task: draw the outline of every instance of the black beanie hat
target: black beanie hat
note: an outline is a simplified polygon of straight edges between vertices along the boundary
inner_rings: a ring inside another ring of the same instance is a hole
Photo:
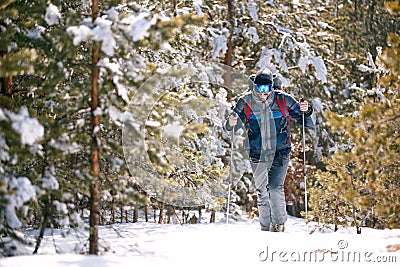
[[[273,78],[272,73],[268,70],[264,70],[257,73],[254,82],[256,84],[272,84],[273,82]]]

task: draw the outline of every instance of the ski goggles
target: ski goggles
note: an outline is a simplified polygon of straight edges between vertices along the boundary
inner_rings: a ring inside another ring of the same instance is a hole
[[[256,91],[259,93],[269,93],[272,89],[272,84],[256,84]]]

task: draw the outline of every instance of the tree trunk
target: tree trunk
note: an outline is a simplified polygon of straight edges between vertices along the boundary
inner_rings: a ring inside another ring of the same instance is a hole
[[[190,209],[189,210],[188,208],[187,213],[185,213],[184,222],[185,223],[189,223]]]
[[[199,217],[198,219],[198,223],[201,223],[202,212],[202,208],[200,205],[198,208]]]
[[[185,211],[183,207],[181,211],[182,224],[185,224],[186,222],[185,215]]]
[[[49,209],[51,205],[51,196],[49,195],[47,200],[45,200],[43,204],[44,204],[43,213],[43,218],[40,231],[36,241],[36,245],[33,254],[37,254],[39,247],[40,249],[41,242],[43,238],[45,231],[48,225],[48,222],[50,217],[50,213]]]
[[[4,91],[5,95],[10,96],[12,96],[12,77],[10,76],[4,78],[4,82],[3,87],[4,85]]]
[[[144,207],[144,210],[145,222],[148,222],[148,207],[147,202]]]
[[[160,209],[159,218],[158,223],[161,224],[163,223],[163,213],[165,208],[165,204],[163,203],[162,203]]]
[[[337,232],[339,230],[338,225],[338,220],[337,220],[339,213],[339,207],[338,200],[336,200],[335,207],[334,216],[333,221],[334,219],[334,232]]]
[[[123,223],[123,206],[121,203],[120,210],[120,223]]]
[[[9,96],[6,98],[1,98],[1,104],[0,102],[1,107],[2,107],[9,110],[13,110],[13,106],[12,97],[13,94],[12,89],[12,77],[10,76],[8,77],[6,77],[0,80],[1,82],[0,86],[1,92],[2,93],[6,96]]]
[[[99,223],[100,225],[104,226],[105,224],[104,210],[102,213],[100,210]]]
[[[355,209],[354,198],[352,201],[352,214],[354,222],[356,228],[357,234],[361,234],[361,228],[358,222],[356,213]],[[353,177],[351,172],[350,182],[351,180],[351,185],[354,190],[356,190],[356,188],[352,177]]]
[[[225,72],[223,76],[224,82],[224,86],[227,90],[227,101],[229,102],[232,98],[232,83],[231,70],[232,64],[233,46],[232,41],[234,26],[234,8],[232,0],[227,0],[228,10],[229,33],[229,35],[227,43],[227,50],[225,54],[224,63]]]
[[[98,81],[99,77],[99,68],[97,65],[99,58],[99,47],[97,43],[93,43],[92,52],[92,61],[91,66],[92,70],[91,85],[91,112],[93,128],[92,131],[92,146],[91,165],[92,183],[90,189],[91,206],[90,209],[90,219],[89,254],[98,255],[98,246],[99,208],[99,144],[98,139],[99,137],[100,115],[95,115],[95,111],[97,110],[99,102],[99,85]],[[92,21],[96,20],[98,13],[98,0],[92,0]]]
[[[138,205],[134,205],[134,210],[133,221],[134,223],[138,222],[139,211],[139,207]]]
[[[115,202],[113,198],[111,205],[111,212],[110,210],[111,214],[111,222],[109,223],[114,224],[115,222],[115,212],[114,207],[115,209]]]
[[[177,5],[177,1],[175,0],[171,0],[171,5],[172,13],[173,17],[176,17],[177,14],[176,9]]]
[[[216,217],[215,211],[213,211],[211,212],[210,223],[215,223],[215,215]]]

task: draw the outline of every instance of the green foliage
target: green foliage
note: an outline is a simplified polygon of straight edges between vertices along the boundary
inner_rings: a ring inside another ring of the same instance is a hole
[[[389,46],[385,49],[383,53],[379,58],[390,71],[390,73],[382,78],[381,81],[383,86],[391,87],[395,87],[399,85],[398,75],[400,72],[399,56],[400,46],[400,38],[399,34],[390,33],[387,41]]]
[[[319,223],[324,227],[329,227],[334,224],[336,230],[338,225],[348,226],[352,221],[351,206],[345,200],[341,191],[345,185],[338,177],[335,173],[339,172],[342,165],[332,160],[326,172],[321,171],[317,171],[316,178],[316,182],[310,187],[309,192],[310,197],[309,198],[311,209],[309,213],[310,217],[306,219],[311,221],[315,221]]]
[[[1,94],[1,106],[12,106],[17,110],[23,106],[29,107],[29,113],[40,121],[45,130],[44,137],[34,148],[37,154],[29,152],[29,147],[21,145],[20,138],[11,127],[9,122],[1,120],[1,138],[10,157],[2,159],[2,183],[6,176],[16,177],[25,176],[38,188],[38,195],[35,202],[28,203],[34,218],[33,227],[55,227],[79,224],[77,213],[89,207],[89,187],[92,179],[90,171],[90,149],[92,136],[90,104],[90,79],[91,41],[87,40],[78,45],[73,45],[72,38],[66,31],[68,27],[78,25],[86,18],[82,14],[90,14],[90,6],[79,1],[52,1],[62,15],[59,19],[59,24],[48,25],[44,18],[48,1],[17,1],[2,2],[0,17],[2,40],[0,47],[0,77],[12,77],[12,94],[8,96]],[[137,182],[129,173],[124,161],[121,143],[121,129],[122,117],[112,118],[111,110],[116,114],[122,114],[129,99],[145,78],[153,75],[156,67],[148,61],[159,63],[174,59],[174,55],[162,52],[162,45],[168,42],[182,44],[177,36],[192,32],[192,26],[201,24],[202,19],[189,15],[164,20],[157,17],[147,38],[134,42],[115,24],[112,28],[114,37],[118,42],[113,57],[101,53],[101,93],[100,97],[101,127],[100,136],[101,146],[100,165],[101,175],[100,179],[102,207],[112,207],[144,203],[143,195],[139,194]],[[121,19],[130,15],[140,14],[141,8],[132,3],[117,6]],[[118,1],[102,1],[101,6],[101,16]],[[45,185],[44,180],[52,177],[58,182],[51,189]],[[23,223],[30,224],[29,219],[26,214],[19,214]],[[4,196],[13,193],[4,185]],[[150,19],[158,12],[148,13]],[[0,200],[5,203],[6,198],[1,195]],[[209,173],[221,171],[216,168]],[[187,39],[186,48],[191,40]]]
[[[292,149],[291,155],[292,161],[288,169],[285,182],[285,196],[286,202],[296,207],[300,204],[304,206],[305,197],[304,196],[305,191],[304,188],[304,168],[303,151],[302,144],[298,143],[294,143]],[[306,145],[306,167],[307,185],[310,186],[310,181],[313,181],[315,176],[316,168],[315,166],[308,164],[312,155],[312,145]]]
[[[400,56],[398,52],[399,42],[398,33],[391,33],[388,37],[389,47],[385,48],[379,59],[390,72],[382,76],[380,72],[376,73],[377,88],[369,92],[374,92],[379,95],[370,94],[374,97],[369,98],[359,105],[357,109],[349,113],[341,112],[342,116],[333,112],[326,112],[328,125],[337,136],[339,151],[330,158],[325,161],[327,170],[318,172],[315,186],[311,193],[312,217],[322,223],[332,223],[345,226],[357,223],[357,219],[363,225],[379,228],[390,227],[400,227],[399,213],[400,187],[400,170],[399,166],[400,138],[399,134],[400,116],[398,82]],[[380,86],[386,86],[386,96],[379,94]],[[389,4],[394,12],[398,6],[393,2]],[[377,100],[381,100],[378,104]]]
[[[218,158],[214,162],[210,162],[211,154],[210,148],[214,145],[213,141],[216,135],[221,135],[222,128],[214,124],[211,118],[203,118],[203,121],[199,121],[193,118],[187,118],[186,111],[182,110],[188,100],[197,104],[196,108],[206,111],[209,109],[203,96],[199,96],[197,89],[191,87],[194,85],[187,85],[182,90],[166,92],[154,105],[148,117],[148,122],[153,122],[146,125],[145,138],[145,142],[148,146],[147,150],[147,154],[153,166],[162,179],[175,188],[180,188],[184,190],[195,190],[205,198],[197,200],[202,205],[206,205],[214,209],[219,209],[224,200],[220,193],[225,191],[223,180],[228,174],[228,168],[220,166]],[[179,131],[179,138],[166,135],[163,135],[162,126],[172,126],[176,118],[181,116],[185,117],[178,122],[185,125],[175,125],[175,131]],[[156,125],[152,125],[155,121]]]
[[[398,81],[399,69],[398,2],[388,2],[386,11],[384,1],[341,1],[329,4],[324,1],[295,2],[282,0],[265,3],[257,0],[258,19],[251,18],[248,7],[249,1],[234,1],[234,19],[229,22],[226,4],[219,1],[203,1],[201,8],[205,16],[196,16],[192,1],[184,1],[175,6],[176,1],[147,1],[148,19],[155,19],[147,37],[133,42],[116,22],[110,27],[117,44],[113,55],[101,54],[100,105],[101,121],[100,142],[101,196],[105,213],[117,206],[141,204],[143,200],[138,183],[125,165],[121,142],[121,119],[112,118],[111,113],[122,114],[127,104],[144,81],[160,69],[190,61],[223,61],[226,56],[223,49],[215,53],[215,37],[227,37],[229,25],[234,25],[232,66],[250,75],[262,67],[260,60],[266,50],[273,49],[277,54],[272,61],[273,65],[288,81],[287,91],[311,99],[316,106],[317,130],[312,136],[315,150],[327,157],[315,177],[311,175],[310,199],[313,219],[323,223],[345,225],[357,223],[353,215],[365,225],[380,227],[399,227],[399,219],[399,118]],[[25,225],[42,226],[44,216],[50,214],[49,224],[53,226],[78,225],[77,214],[89,206],[90,164],[90,150],[92,134],[90,104],[90,67],[92,40],[88,39],[74,46],[72,36],[67,33],[67,29],[90,21],[90,6],[87,1],[52,1],[61,14],[59,24],[48,25],[44,17],[49,2],[44,0],[35,1],[7,0],[0,3],[0,80],[12,77],[12,94],[6,96],[2,86],[0,96],[1,108],[10,108],[15,114],[23,106],[28,107],[30,116],[38,119],[45,129],[44,138],[31,146],[21,144],[20,136],[13,130],[10,121],[0,120],[0,140],[2,152],[0,179],[0,209],[5,210],[8,196],[15,192],[4,182],[10,177],[27,177],[38,190],[37,199],[26,204],[36,222],[31,222],[30,217],[19,210],[20,219]],[[222,164],[198,164],[196,173],[188,162],[204,162],[206,156],[200,153],[202,142],[210,142],[209,131],[216,131],[226,149],[229,145],[229,138],[210,121],[185,125],[182,135],[181,153],[186,159],[180,166],[168,164],[168,158],[160,154],[162,137],[159,129],[147,128],[148,154],[156,168],[169,182],[193,188],[204,186],[205,195],[218,195],[210,200],[214,209],[221,208],[225,198],[203,185],[212,185],[227,174],[227,154],[216,157]],[[179,104],[175,101],[190,96],[170,90],[169,94],[155,105],[149,118],[164,125],[168,115],[162,111]],[[142,8],[136,3],[123,4],[114,1],[101,1],[99,15],[106,19],[108,9],[114,6],[119,12],[119,19],[138,14]],[[300,180],[301,156],[295,151],[288,185],[296,200],[302,199]],[[373,60],[379,59],[391,72],[377,75],[359,70],[358,66],[365,61],[365,52],[371,52]],[[325,59],[327,81],[319,79],[314,65],[301,66],[300,59],[308,53],[312,57]],[[365,96],[381,86],[392,105],[364,102]],[[203,88],[189,85],[192,97],[201,95]],[[49,187],[42,180],[56,177],[59,186]],[[237,190],[242,192],[251,188],[248,176]],[[12,229],[4,228],[2,235],[17,236]],[[331,156],[326,152],[337,144],[339,152]],[[317,160],[308,153],[307,164],[315,164]],[[294,143],[301,139],[300,133],[293,131]],[[384,47],[383,53],[379,56],[378,47]],[[214,96],[220,88],[211,88]],[[259,39],[251,32],[254,27]]]
[[[345,148],[332,156],[327,162],[327,172],[320,172],[316,187],[321,188],[321,192],[314,192],[314,200],[312,205],[315,210],[315,215],[324,214],[323,222],[328,223],[330,218],[335,218],[336,206],[337,201],[349,209],[356,208],[358,218],[364,225],[381,228],[386,227],[400,227],[397,215],[399,211],[400,187],[399,158],[400,148],[399,124],[400,120],[397,94],[392,100],[392,106],[382,103],[375,103],[370,101],[360,107],[357,113],[354,117],[341,116],[334,113],[327,113],[328,122],[333,131],[341,134],[341,138]],[[327,204],[331,209],[319,214],[321,196],[325,199]],[[348,221],[345,216],[339,224],[346,225]]]

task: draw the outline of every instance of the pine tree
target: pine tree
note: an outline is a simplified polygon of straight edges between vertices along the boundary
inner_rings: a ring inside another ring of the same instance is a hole
[[[1,255],[15,255],[15,245],[13,241],[25,242],[18,231],[27,220],[22,211],[28,208],[27,203],[36,197],[33,179],[38,173],[34,170],[29,171],[22,166],[26,164],[32,168],[31,159],[41,157],[41,147],[39,142],[43,135],[43,128],[39,121],[31,116],[36,114],[19,104],[19,99],[28,91],[24,88],[16,86],[22,77],[32,77],[34,70],[34,63],[38,56],[37,52],[32,46],[26,45],[28,40],[22,37],[21,29],[32,29],[32,21],[20,19],[24,17],[24,13],[29,7],[19,5],[13,1],[3,1],[0,7],[1,39],[0,56],[0,67],[1,87],[0,102],[1,106],[0,113],[0,143],[1,165],[0,169],[1,199],[1,215],[0,219],[2,240],[0,246]],[[25,127],[34,128],[36,133],[27,132]]]
[[[397,215],[399,211],[400,187],[399,172],[399,133],[398,128],[399,122],[398,88],[399,84],[398,79],[392,79],[399,74],[398,64],[400,59],[397,53],[399,46],[398,34],[392,32],[388,37],[388,47],[384,49],[382,54],[375,63],[370,56],[369,67],[363,67],[374,76],[375,86],[363,93],[370,96],[358,109],[348,116],[339,115],[334,113],[327,113],[328,123],[334,131],[341,136],[341,149],[327,161],[327,172],[319,172],[315,189],[310,193],[314,218],[323,223],[332,223],[345,226],[352,224],[359,226],[368,226],[378,228],[399,227],[399,219]],[[392,12],[396,12],[396,4],[387,4]],[[385,69],[389,69],[388,76]],[[337,220],[339,214],[341,220]]]
[[[6,153],[11,156],[1,160],[10,166],[5,168],[2,180],[5,195],[12,193],[7,186],[8,176],[15,177],[23,175],[29,177],[30,182],[40,188],[36,203],[31,203],[32,212],[35,216],[35,227],[45,228],[72,225],[81,225],[82,221],[78,212],[89,208],[89,191],[92,178],[90,171],[90,146],[93,131],[90,126],[91,111],[88,104],[91,98],[88,90],[90,82],[87,78],[90,73],[89,64],[90,60],[89,39],[72,46],[74,36],[67,30],[85,20],[76,15],[91,9],[87,6],[81,5],[81,1],[58,2],[48,5],[46,1],[36,1],[27,5],[20,1],[14,1],[7,6],[7,11],[2,19],[26,23],[20,27],[24,31],[16,31],[13,23],[8,23],[10,30],[19,33],[9,38],[10,43],[18,43],[17,47],[30,47],[37,55],[36,61],[30,64],[31,76],[24,74],[19,77],[19,86],[25,93],[13,98],[15,107],[29,106],[29,110],[44,126],[44,137],[40,144],[36,144],[31,150],[32,156],[24,150],[19,150],[18,136],[12,137],[11,122],[2,121],[2,135],[7,146],[13,148]],[[133,188],[135,184],[130,181],[127,168],[123,163],[120,129],[123,119],[121,114],[135,87],[149,70],[139,52],[139,44],[132,53],[131,43],[137,43],[146,36],[140,36],[135,42],[130,38],[126,38],[125,33],[115,25],[115,36],[120,42],[118,47],[111,46],[115,51],[115,58],[111,56],[112,50],[105,50],[104,43],[98,42],[102,49],[100,62],[101,74],[100,84],[103,92],[99,97],[100,109],[95,110],[95,114],[105,114],[101,126],[103,131],[97,140],[101,140],[104,155],[99,160],[101,195],[117,195],[123,204],[139,200],[139,194],[135,194]],[[115,14],[110,3],[102,3],[102,8],[110,8],[101,12],[103,19],[106,12],[111,19],[119,19],[111,16]],[[140,13],[140,8],[133,6],[127,12],[133,16]],[[6,75],[25,72],[27,68],[22,68],[19,72],[5,73]],[[7,17],[10,9],[15,11],[14,17]],[[21,220],[26,223],[29,218],[21,215]],[[6,61],[11,57],[8,53],[2,60]],[[11,166],[12,158],[19,160]],[[114,72],[114,66],[118,67],[121,71]],[[163,22],[159,21],[158,27],[162,27]],[[41,244],[39,235],[37,248]],[[15,55],[13,59],[20,61]],[[112,171],[113,175],[106,175]]]
[[[147,6],[117,1],[101,1],[97,20],[94,24],[90,16],[91,6],[85,1],[29,1],[2,1],[0,8],[0,74],[1,80],[0,145],[0,210],[8,209],[13,196],[18,194],[17,182],[26,183],[26,189],[37,187],[36,195],[28,195],[23,206],[13,207],[20,223],[43,230],[47,227],[77,226],[83,224],[79,213],[90,208],[90,186],[94,178],[90,164],[93,131],[91,117],[100,117],[100,131],[95,127],[100,148],[98,182],[102,203],[99,215],[104,223],[109,223],[105,217],[119,209],[122,222],[124,207],[142,205],[143,200],[140,194],[144,189],[139,178],[154,173],[146,169],[132,172],[124,161],[122,125],[135,133],[138,118],[151,119],[154,125],[142,125],[147,135],[147,154],[159,175],[172,185],[178,184],[198,190],[199,196],[214,210],[224,207],[225,185],[212,186],[227,174],[229,158],[229,137],[217,123],[227,115],[215,109],[200,121],[192,121],[183,127],[180,150],[186,161],[178,167],[165,164],[166,157],[162,145],[163,137],[162,128],[153,127],[157,124],[164,126],[173,121],[166,111],[175,107],[185,93],[199,101],[198,108],[207,110],[209,99],[220,99],[229,95],[214,82],[223,77],[224,72],[210,75],[202,67],[197,75],[210,78],[211,83],[188,84],[178,70],[172,76],[178,87],[161,89],[163,97],[147,110],[146,99],[156,86],[156,81],[146,88],[141,88],[145,80],[161,70],[172,69],[188,62],[224,62],[247,75],[267,66],[281,73],[287,80],[287,91],[310,98],[316,110],[317,130],[311,137],[317,156],[331,156],[328,151],[339,147],[341,151],[322,163],[308,154],[307,163],[318,164],[319,172],[310,182],[316,184],[311,196],[312,216],[322,223],[370,225],[377,227],[398,227],[398,145],[398,31],[399,19],[396,3],[392,3],[392,13],[386,12],[382,1],[336,1],[307,1],[299,3],[284,0],[271,2],[253,1],[204,1],[200,4],[189,1],[146,1]],[[90,78],[91,48],[94,44],[99,47],[99,107],[91,111]],[[13,125],[18,114],[44,130],[33,142],[26,143]],[[241,195],[251,187],[245,167],[235,163],[234,174],[241,178],[237,188]],[[18,238],[18,231],[1,212],[2,236]],[[129,101],[144,89],[143,98],[134,103],[144,106],[138,113],[127,112],[128,122],[123,116]],[[365,59],[366,52],[370,52],[370,59],[378,66],[377,57],[391,70],[390,74],[372,71]],[[293,153],[293,169],[288,179],[299,177],[298,167],[303,162]],[[297,200],[302,197],[302,190],[297,181],[288,185]],[[143,22],[141,30],[131,31],[124,26],[138,18]],[[364,95],[372,94],[374,101],[387,99],[386,103],[366,102]],[[139,142],[132,144],[133,151],[144,148]],[[105,36],[94,35],[100,29],[107,31]],[[241,162],[240,153],[234,153],[234,161]],[[293,131],[293,141],[299,140],[300,134]],[[326,113],[326,117],[322,116],[324,109],[339,113]],[[382,55],[378,56],[380,46],[384,48]],[[87,29],[85,37],[79,29]],[[21,213],[29,207],[30,214]]]

